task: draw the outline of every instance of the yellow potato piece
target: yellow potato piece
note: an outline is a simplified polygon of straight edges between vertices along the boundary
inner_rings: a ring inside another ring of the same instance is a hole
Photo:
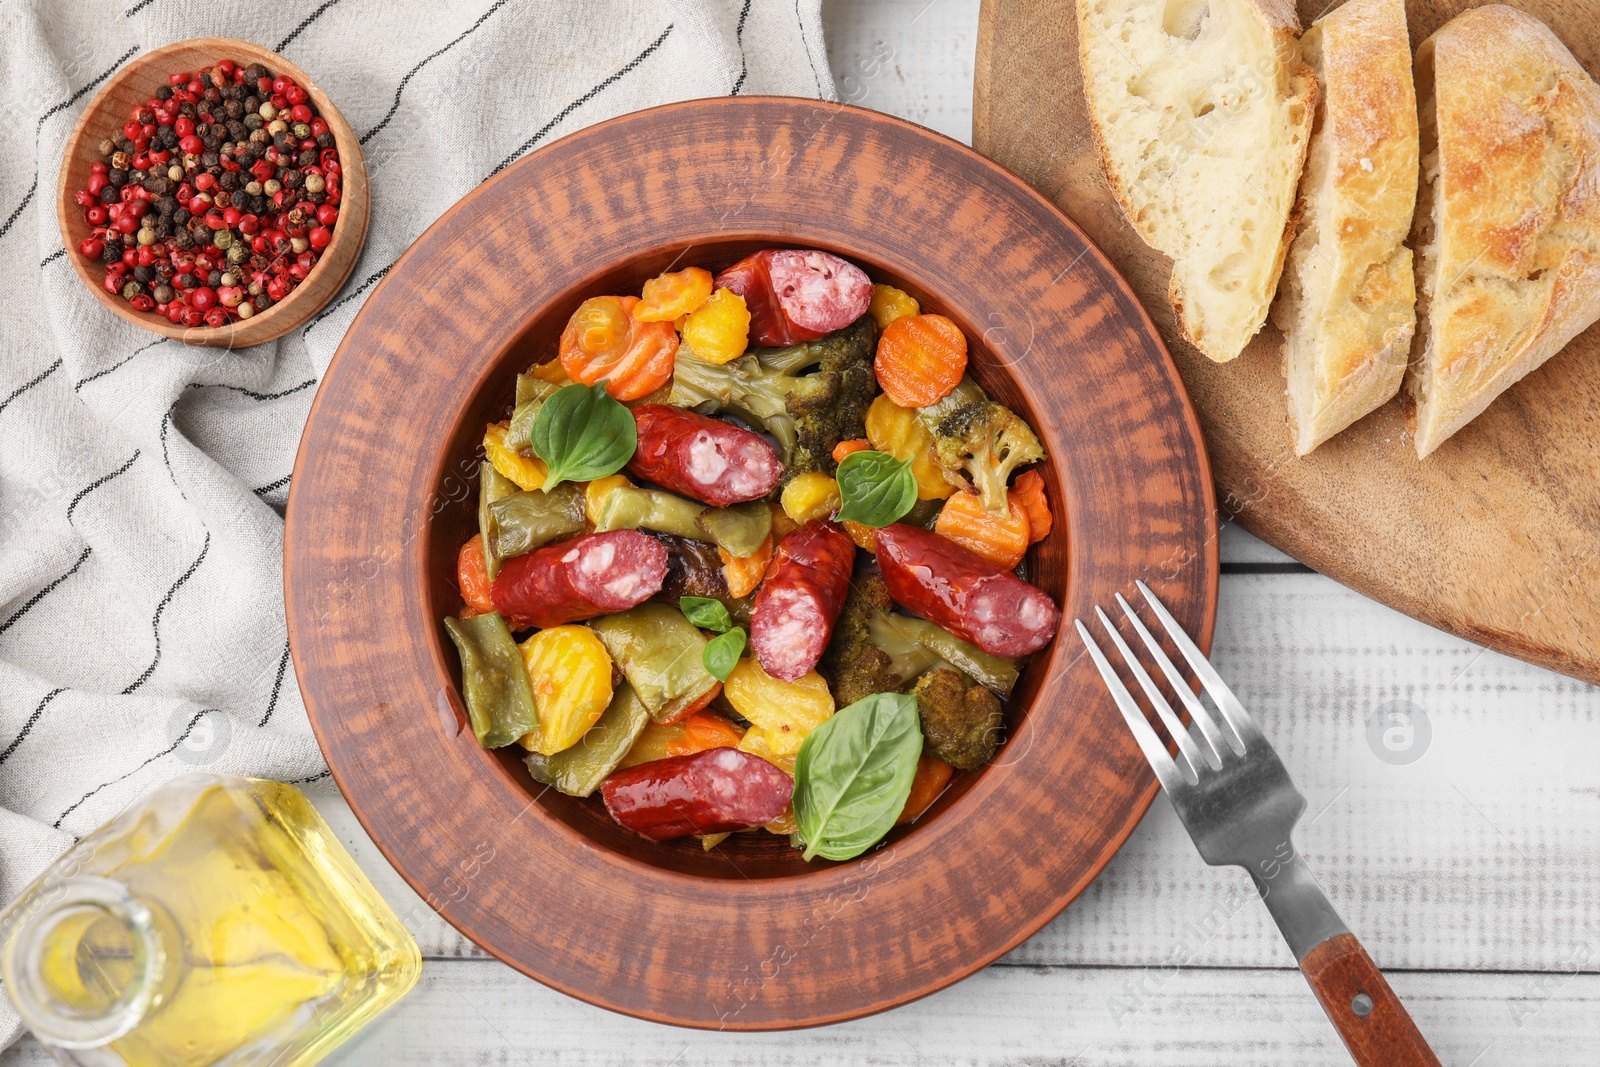
[[[521,490],[542,489],[548,469],[543,461],[535,457],[524,457],[515,452],[507,442],[508,423],[487,424],[483,441],[483,446],[488,460],[496,471],[516,484]]]
[[[612,660],[602,642],[586,625],[568,624],[540,631],[519,645],[530,678],[540,727],[518,741],[524,748],[551,756],[576,744],[607,708],[613,696]]]
[[[598,525],[605,506],[605,501],[612,491],[618,488],[632,487],[632,483],[623,475],[615,474],[590,481],[585,488],[585,507],[587,519],[591,525]]]
[[[707,300],[689,315],[681,330],[683,341],[698,359],[718,364],[724,364],[744,354],[748,344],[750,315],[743,297],[726,289],[716,289]]]
[[[896,404],[885,394],[880,394],[871,404],[865,417],[865,425],[868,439],[873,448],[890,454],[901,461],[910,460],[920,500],[946,499],[958,489],[946,477],[934,457],[932,436],[916,417],[916,411]]]
[[[739,714],[753,724],[738,747],[777,765],[792,775],[794,759],[805,737],[818,725],[833,715],[835,704],[827,683],[819,673],[813,671],[793,682],[782,681],[769,676],[754,658],[746,658],[739,661],[724,684],[724,695]]]
[[[920,313],[920,305],[911,295],[895,287],[886,285],[874,285],[869,310],[881,331],[897,319]]]
[[[813,471],[800,474],[793,478],[784,489],[781,496],[781,504],[785,513],[797,524],[803,524],[814,519],[827,519],[841,506],[842,499],[836,480],[827,474]]]

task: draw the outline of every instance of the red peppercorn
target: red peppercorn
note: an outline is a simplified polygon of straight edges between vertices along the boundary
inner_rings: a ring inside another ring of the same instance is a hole
[[[289,285],[281,278],[275,278],[267,283],[266,290],[269,297],[275,302],[283,300],[289,291]]]
[[[295,85],[292,79],[285,75],[279,75],[272,79],[271,89],[274,94],[281,94],[291,87]]]
[[[108,272],[103,281],[103,287],[109,292],[113,294],[119,294],[121,289],[121,281],[118,275]]]
[[[325,133],[329,132],[327,121],[320,117],[316,117],[311,120],[310,124],[313,137],[318,137]]]
[[[204,314],[200,311],[192,307],[188,307],[183,310],[181,318],[184,325],[192,328],[201,326],[204,321]]]
[[[179,323],[185,310],[184,306],[176,301],[169,303],[166,309],[166,316],[171,323],[175,324]]]
[[[83,189],[74,194],[74,201],[80,206],[89,207],[99,202],[91,195],[87,189]]]
[[[104,251],[104,241],[94,237],[89,237],[80,242],[79,250],[82,255],[92,260],[98,260]]]
[[[86,183],[86,188],[89,193],[94,196],[98,196],[103,189],[109,184],[109,180],[105,174],[92,173]]]
[[[291,84],[291,86],[284,91],[284,95],[291,105],[301,105],[306,103],[308,99],[308,95],[305,89],[297,85]],[[308,120],[297,120],[298,121],[310,121]]]
[[[136,253],[133,249],[129,248],[124,250],[121,261],[126,267],[131,267],[135,265],[137,260]]]
[[[193,185],[196,189],[202,191],[208,191],[217,185],[216,177],[208,172],[203,172],[195,176]]]
[[[311,108],[301,101],[300,103],[293,103],[290,112],[292,121],[299,123],[309,123],[312,116]],[[303,92],[299,95],[304,96]]]
[[[232,229],[236,227],[243,213],[240,209],[230,206],[225,208],[222,214],[222,219],[224,224],[227,228]]]
[[[176,73],[169,75],[169,84],[173,86],[177,86],[187,82],[191,79],[192,75],[186,71],[182,73]]]
[[[188,295],[189,306],[201,312],[207,311],[216,306],[217,300],[217,292],[208,286],[200,286],[190,291]]]
[[[205,314],[204,319],[206,325],[213,328],[218,328],[227,324],[228,320],[228,316],[226,311],[220,307],[215,307]]]
[[[325,203],[318,207],[316,214],[318,222],[324,227],[331,227],[337,219],[338,211],[337,206]]]
[[[311,248],[318,251],[325,249],[332,239],[332,232],[325,224],[312,229],[308,235],[308,240]]]
[[[225,77],[231,78],[235,71],[236,67],[235,63],[230,59],[221,59],[215,65],[214,70]]]
[[[153,246],[142,246],[136,250],[136,260],[138,266],[151,266],[156,260],[156,254]]]
[[[123,205],[121,216],[130,216],[136,220],[142,217],[148,212],[149,206],[148,202],[135,196]]]
[[[204,151],[204,146],[201,139],[192,134],[180,139],[179,145],[185,154],[192,155],[201,155]]]
[[[204,218],[205,225],[213,230],[218,230],[226,228],[226,222],[224,216],[214,211],[207,213]]]
[[[256,162],[250,171],[262,182],[275,178],[276,168],[268,159],[263,159]]]
[[[111,223],[111,227],[119,234],[132,234],[139,228],[137,218],[123,213]]]
[[[135,310],[142,311],[150,311],[154,306],[154,302],[153,298],[146,294],[141,293],[131,298],[130,303]]]
[[[96,203],[94,206],[88,208],[85,213],[87,222],[91,225],[96,226],[103,225],[107,222],[108,215],[106,207]]]

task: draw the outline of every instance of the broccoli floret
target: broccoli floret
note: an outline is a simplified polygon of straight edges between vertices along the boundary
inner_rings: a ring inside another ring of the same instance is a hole
[[[1007,514],[1006,488],[1011,474],[1018,467],[1044,459],[1046,454],[1036,436],[1021,417],[987,396],[983,389],[967,377],[940,402],[920,410],[918,416],[934,439],[936,461],[949,476],[964,474],[980,495],[984,507],[998,514]]]
[[[910,692],[918,698],[918,708],[927,749],[936,757],[960,770],[971,770],[984,764],[992,757],[998,745],[1003,719],[999,698],[982,685],[970,684],[955,670],[939,668],[927,672],[918,679]]]
[[[873,641],[870,623],[873,617],[887,614],[893,607],[881,574],[869,574],[853,579],[844,605],[835,625],[832,637],[818,668],[828,682],[837,706],[843,707],[876,693],[895,691],[898,687],[891,657]]]
[[[874,387],[872,364],[876,327],[870,315],[864,315],[850,326],[822,338],[783,349],[764,350],[718,365],[696,358],[685,348],[679,348],[669,404],[693,408],[703,414],[727,412],[767,431],[778,442],[786,482],[796,474],[813,470],[832,474],[837,467],[830,452],[841,441],[865,436],[864,418]]]

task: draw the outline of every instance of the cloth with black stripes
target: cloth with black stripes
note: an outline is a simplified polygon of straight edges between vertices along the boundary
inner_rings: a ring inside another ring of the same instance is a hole
[[[296,448],[321,373],[372,286],[428,225],[477,184],[537,147],[599,120],[673,100],[741,93],[833,97],[817,0],[290,0],[269,4],[175,0],[28,0],[0,8],[0,279],[0,702],[0,900],[11,900],[60,852],[164,780],[191,769],[309,783],[327,781],[288,658],[281,584],[282,515]],[[64,143],[87,102],[121,64],[166,42],[205,35],[244,38],[275,48],[312,75],[361,136],[371,181],[371,230],[350,282],[319,318],[275,343],[227,353],[159,339],[110,315],[76,277],[56,223],[55,192]],[[18,1020],[0,998],[0,1048],[18,1036]]]

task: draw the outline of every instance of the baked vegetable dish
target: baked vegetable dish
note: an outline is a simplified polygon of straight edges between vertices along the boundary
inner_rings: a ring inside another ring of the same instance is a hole
[[[754,253],[716,276],[697,266],[651,278],[638,296],[596,296],[581,303],[562,332],[557,357],[519,375],[509,417],[484,431],[477,535],[460,548],[457,573],[464,610],[443,622],[460,655],[462,696],[476,740],[487,749],[519,744],[533,779],[575,797],[598,795],[623,828],[656,841],[696,834],[709,849],[733,832],[760,829],[787,836],[806,858],[851,859],[927,809],[957,773],[984,765],[1002,740],[1002,708],[1025,658],[1053,639],[1061,613],[1051,598],[1016,574],[1027,547],[1052,533],[1038,438],[1028,424],[966,376],[967,340],[955,323],[826,251],[775,248]]]

